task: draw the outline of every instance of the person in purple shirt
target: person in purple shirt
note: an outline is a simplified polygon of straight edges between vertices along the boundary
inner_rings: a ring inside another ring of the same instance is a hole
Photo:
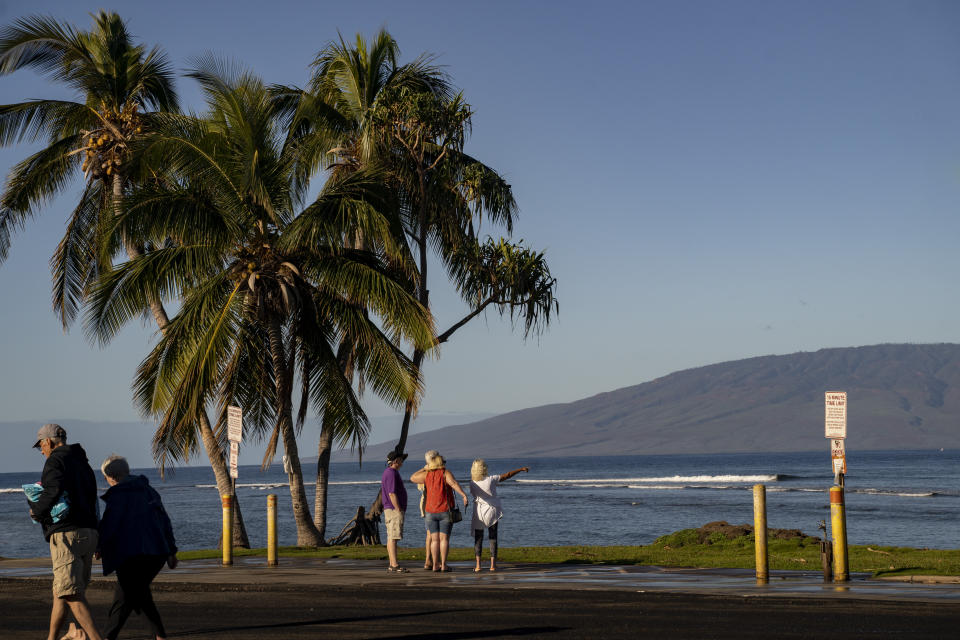
[[[398,541],[403,538],[403,530],[404,516],[407,505],[407,493],[398,470],[402,465],[408,454],[394,450],[387,454],[387,467],[383,473],[381,483],[381,492],[384,509],[384,517],[387,533],[387,548],[389,561],[388,572],[403,573],[408,571],[398,565],[397,554]]]

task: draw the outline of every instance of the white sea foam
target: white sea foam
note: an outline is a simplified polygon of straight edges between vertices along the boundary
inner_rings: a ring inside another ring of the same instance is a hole
[[[527,478],[517,479],[517,483],[593,486],[626,485],[642,483],[691,483],[695,484],[718,483],[739,483],[778,482],[780,477],[776,474],[767,475],[711,475],[647,477],[623,478],[558,479],[531,479]]]
[[[242,483],[238,482],[235,488],[250,488],[263,490],[289,486],[288,482],[262,483]],[[331,485],[379,485],[381,480],[363,481],[336,481],[327,483]],[[218,487],[214,484],[199,484],[193,486],[197,488],[209,489]],[[317,483],[315,482],[304,482],[304,486],[313,486]]]
[[[806,488],[775,487],[774,487],[771,487],[766,490],[769,492],[799,492],[824,493],[828,491],[828,489]]]
[[[633,489],[656,490],[680,490],[688,488],[688,487],[680,485],[627,485],[627,488]]]
[[[935,496],[935,492],[899,492],[895,491],[867,488],[865,489],[859,489],[847,490],[856,493],[872,495],[907,497],[931,497]]]

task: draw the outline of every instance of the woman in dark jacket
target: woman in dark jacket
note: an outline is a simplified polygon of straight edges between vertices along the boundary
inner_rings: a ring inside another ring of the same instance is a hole
[[[110,456],[103,462],[101,469],[110,487],[101,498],[107,504],[101,520],[98,553],[102,560],[104,576],[116,571],[117,579],[114,602],[111,607],[106,638],[115,640],[130,614],[135,611],[144,613],[157,640],[164,640],[166,633],[150,592],[150,584],[165,563],[172,569],[177,565],[176,546],[171,523],[163,507],[159,494],[151,487],[145,475],[130,476],[129,465],[122,456]]]

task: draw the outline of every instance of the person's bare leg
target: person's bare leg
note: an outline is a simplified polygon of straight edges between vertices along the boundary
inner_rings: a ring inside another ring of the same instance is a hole
[[[83,594],[77,595],[66,596],[62,599],[65,600],[78,624],[82,627],[90,640],[103,640],[94,622],[87,602]]]
[[[424,569],[433,569],[433,563],[431,545],[431,540],[430,533],[427,531],[425,539],[425,562]]]
[[[447,567],[447,558],[449,550],[449,538],[447,534],[439,533],[439,549],[441,570],[445,570]]]
[[[58,640],[60,636],[60,630],[65,622],[68,608],[66,603],[54,593],[53,598],[53,603],[48,634],[48,640]]]
[[[441,569],[440,560],[440,533],[431,533],[430,536],[431,548],[431,552],[433,560],[433,571],[438,571]]]
[[[388,539],[387,546],[389,566],[392,568],[398,567],[397,552],[398,540],[394,539]]]

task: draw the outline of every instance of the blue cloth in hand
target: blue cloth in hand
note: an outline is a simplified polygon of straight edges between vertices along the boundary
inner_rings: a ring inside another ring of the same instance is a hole
[[[58,523],[67,513],[69,509],[69,499],[65,490],[59,499],[50,510],[51,519],[53,523]],[[30,502],[36,502],[44,490],[40,483],[31,483],[29,484],[23,484],[22,488]],[[36,520],[34,524],[39,524]]]

